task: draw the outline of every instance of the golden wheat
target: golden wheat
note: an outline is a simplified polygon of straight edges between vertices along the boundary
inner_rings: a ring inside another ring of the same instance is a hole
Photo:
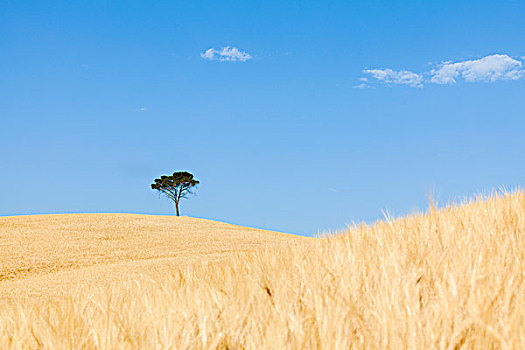
[[[501,196],[493,196],[461,205],[437,209],[433,207],[426,213],[374,224],[356,226],[341,234],[315,240],[286,240],[282,243],[213,261],[204,261],[131,277],[126,282],[115,282],[112,286],[78,290],[61,299],[42,298],[5,302],[0,311],[0,348],[151,349],[348,349],[525,349],[525,192]]]
[[[227,224],[195,218],[122,214],[69,214],[8,217],[0,217],[0,300],[30,297],[63,297],[78,288],[89,288],[86,284],[97,286],[110,284],[136,274],[155,272],[168,272],[179,266],[184,266],[195,261],[206,261],[222,259],[234,252],[244,252],[263,247],[271,247],[300,239],[300,237]]]

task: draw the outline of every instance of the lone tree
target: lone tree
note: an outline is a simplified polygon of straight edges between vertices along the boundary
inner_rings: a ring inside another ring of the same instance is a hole
[[[190,190],[200,182],[194,178],[194,177],[191,173],[184,171],[180,172],[175,172],[170,176],[166,176],[164,175],[159,178],[155,179],[153,184],[151,184],[151,188],[158,191],[174,202],[175,205],[176,215],[179,216],[179,203],[182,198],[187,198],[187,194],[192,194],[194,193]]]

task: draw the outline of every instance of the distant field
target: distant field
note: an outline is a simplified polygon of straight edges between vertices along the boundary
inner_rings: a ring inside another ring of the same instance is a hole
[[[67,214],[63,215],[47,215],[0,217],[0,300],[25,297],[44,297],[68,295],[72,290],[89,284],[98,286],[126,279],[130,276],[155,272],[166,272],[193,262],[209,261],[222,259],[229,255],[260,249],[270,249],[302,238],[295,236],[243,227],[207,220],[183,217],[119,214]]]
[[[195,219],[105,214],[11,217],[0,218],[0,289],[3,300],[0,304],[0,348],[149,349],[470,349],[525,349],[525,192],[502,196],[493,196],[457,206],[448,207],[372,225],[361,225],[327,238],[311,239]]]

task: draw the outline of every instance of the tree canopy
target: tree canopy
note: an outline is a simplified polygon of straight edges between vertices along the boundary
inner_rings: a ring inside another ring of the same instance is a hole
[[[194,175],[186,171],[182,171],[180,172],[175,172],[169,176],[163,175],[159,178],[155,179],[153,184],[151,184],[151,188],[158,191],[174,202],[175,206],[176,215],[179,216],[179,203],[182,198],[187,198],[187,194],[193,194],[191,189],[197,185],[200,182],[194,178]]]

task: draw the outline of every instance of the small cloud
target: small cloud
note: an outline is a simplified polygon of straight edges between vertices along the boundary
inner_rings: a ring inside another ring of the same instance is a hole
[[[398,72],[388,68],[384,69],[373,69],[363,70],[363,73],[372,75],[376,79],[385,83],[394,84],[407,85],[420,88],[426,83],[431,83],[444,85],[456,83],[461,78],[467,82],[493,82],[501,80],[518,80],[525,77],[525,70],[521,61],[513,58],[505,54],[495,54],[486,56],[476,60],[469,60],[453,62],[451,61],[446,61],[424,73],[417,73],[404,70]],[[361,78],[361,81],[368,82],[367,78]],[[366,87],[362,84],[355,88]]]
[[[235,47],[227,46],[219,50],[214,48],[210,48],[205,51],[200,55],[203,59],[212,60],[217,60],[222,62],[226,61],[233,62],[244,62],[252,58],[252,56],[246,52],[242,51]]]
[[[363,70],[363,72],[367,74],[371,74],[375,79],[388,83],[394,84],[407,85],[414,87],[423,87],[423,76],[419,74],[409,71],[395,71],[388,69],[381,69]]]
[[[328,190],[335,193],[339,193],[339,191],[337,189],[330,187],[326,189],[328,189]]]
[[[430,73],[431,77],[430,82],[438,84],[455,84],[457,80],[460,76],[467,82],[494,82],[500,80],[518,80],[525,76],[525,70],[522,69],[522,62],[514,59],[507,55],[500,54],[486,56],[477,60],[470,60],[455,62],[445,62],[437,69],[432,69]]]
[[[361,84],[353,86],[353,88],[358,89],[364,89],[371,88],[371,86],[366,83],[361,83]]]
[[[213,60],[217,52],[218,51],[213,48],[210,48],[200,55],[202,58],[210,60]]]
[[[365,77],[361,77],[359,80],[366,83],[367,82],[369,82],[369,79]]]
[[[145,107],[140,107],[139,111],[140,110],[142,112],[146,112],[147,110],[147,108]]]

